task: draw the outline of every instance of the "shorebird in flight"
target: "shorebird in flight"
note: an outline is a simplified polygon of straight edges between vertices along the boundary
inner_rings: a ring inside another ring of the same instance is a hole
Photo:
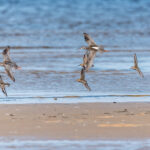
[[[90,91],[91,91],[91,89],[88,85],[87,81],[85,79],[85,71],[84,66],[81,71],[81,75],[79,80],[78,78],[77,81],[81,83]]]
[[[88,47],[84,46],[79,49],[84,49],[88,51],[89,51],[88,60],[88,62],[86,68],[85,68],[87,72],[93,65],[93,62],[96,55],[96,52],[101,52],[99,53],[108,52],[108,50],[105,50],[103,46],[102,45],[98,46],[94,41],[87,33],[83,33],[85,41],[87,42],[88,46],[86,46]]]
[[[12,70],[14,67],[14,69],[18,69],[22,68],[18,66],[15,62],[11,61],[10,56],[9,57],[10,53],[9,50],[10,52],[10,47],[9,46],[5,48],[2,53],[3,57],[3,62],[1,63],[0,64],[2,67],[3,65],[7,74],[10,78],[11,80],[15,82],[15,78],[14,78]]]
[[[99,51],[100,53],[107,52],[109,51],[107,50],[105,50],[103,45],[98,46],[94,41],[87,33],[83,33],[85,41],[87,42],[88,46],[89,47],[84,46],[80,48],[83,49],[84,49],[92,51],[97,51],[95,52]]]
[[[131,69],[136,70],[139,74],[141,77],[145,77],[144,76],[139,67],[138,66],[138,62],[136,54],[134,54],[134,66],[131,67]]]
[[[0,74],[0,86],[2,91],[5,95],[6,97],[7,95],[7,93],[5,87],[6,85],[9,86],[11,85],[9,83],[5,83],[2,79],[2,76]]]

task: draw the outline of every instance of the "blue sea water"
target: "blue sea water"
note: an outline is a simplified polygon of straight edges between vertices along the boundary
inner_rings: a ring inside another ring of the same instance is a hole
[[[73,47],[75,48],[83,45],[82,37],[82,33],[85,32],[89,33],[96,39],[97,43],[106,45],[108,47],[114,48],[118,47],[124,49],[144,49],[148,49],[150,45],[149,39],[150,33],[150,12],[149,14],[150,0],[124,0],[126,1],[118,0],[64,0],[38,0],[34,1],[28,0],[0,0],[0,46],[10,45],[15,46],[38,46],[69,47]]]
[[[13,150],[11,149],[18,150],[59,150],[78,150],[76,149],[85,150],[126,150],[149,150],[150,148],[150,141],[148,140],[141,140],[143,141],[135,140],[117,140],[119,141],[103,140],[79,140],[81,141],[75,140],[61,140],[63,141],[57,140],[22,140],[14,139],[16,140],[11,140],[3,139],[3,137],[0,141],[0,148],[4,150]]]

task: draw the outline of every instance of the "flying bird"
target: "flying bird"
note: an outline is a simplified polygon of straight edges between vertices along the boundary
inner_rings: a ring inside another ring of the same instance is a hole
[[[84,46],[79,49],[84,49],[88,51],[89,51],[88,60],[88,62],[86,68],[85,68],[87,72],[93,65],[93,62],[96,55],[96,52],[100,52],[101,53],[109,51],[107,49],[106,51],[102,45],[98,46],[94,41],[87,33],[83,33],[85,41],[87,42],[88,46],[86,46],[88,47]]]
[[[2,76],[0,74],[0,86],[2,91],[5,95],[6,97],[7,95],[7,93],[5,87],[6,85],[9,86],[11,85],[9,83],[5,83],[2,79]]]
[[[144,76],[140,69],[138,65],[138,62],[136,54],[134,54],[134,66],[131,67],[131,69],[136,70],[138,72],[140,76],[144,78]]]
[[[90,91],[91,91],[91,89],[88,84],[86,80],[85,79],[85,71],[84,66],[81,70],[81,74],[80,79],[77,79],[77,81],[81,83]]]
[[[92,51],[92,50],[97,52],[97,51],[101,52],[99,53],[108,52],[108,50],[105,50],[103,45],[98,46],[94,41],[87,33],[83,33],[85,41],[87,42],[88,46],[89,47],[84,46],[80,48],[83,49],[84,49]]]
[[[88,56],[88,61],[87,65],[85,69],[87,71],[92,67],[94,66],[93,61],[94,63],[94,59],[96,55],[96,51],[90,51],[89,55]]]
[[[13,67],[14,69],[18,69],[22,68],[20,67],[14,62],[10,59],[10,46],[9,46],[5,48],[2,53],[3,57],[3,62],[1,63],[0,64],[2,67],[3,65],[7,74],[10,78],[11,80],[15,82],[15,79],[12,71]]]

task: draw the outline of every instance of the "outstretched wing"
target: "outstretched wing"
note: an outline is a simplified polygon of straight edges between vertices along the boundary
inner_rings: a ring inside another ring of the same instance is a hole
[[[5,86],[3,86],[1,87],[3,94],[4,92],[5,96],[7,96],[7,92],[6,91]]]
[[[81,71],[81,75],[80,79],[83,80],[85,79],[85,69],[83,67]]]
[[[5,89],[5,82],[4,84],[1,74],[0,77],[0,86],[3,93],[7,96],[7,93]]]
[[[90,51],[88,58],[88,63],[87,64],[86,71],[87,71],[93,66],[93,62],[96,55],[96,51]]]
[[[7,74],[11,79],[11,80],[15,82],[15,78],[14,77],[10,66],[9,65],[5,65],[5,70]]]
[[[2,83],[3,82],[2,77],[0,74],[0,83]]]
[[[88,53],[85,53],[83,57],[83,61],[84,67],[86,67],[88,62]]]
[[[140,76],[144,78],[144,76],[139,67],[136,69]]]
[[[90,91],[91,91],[91,89],[88,84],[87,82],[83,85]]]
[[[83,33],[85,41],[87,42],[89,46],[97,46],[93,39],[86,33]]]
[[[2,53],[4,61],[11,61],[9,54],[9,52],[10,48],[8,47],[4,49]]]
[[[138,62],[136,54],[134,54],[134,63],[135,67],[138,67]]]

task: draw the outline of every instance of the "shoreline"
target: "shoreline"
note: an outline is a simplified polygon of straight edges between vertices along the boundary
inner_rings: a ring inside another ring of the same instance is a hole
[[[77,104],[0,104],[0,137],[17,137],[24,138],[28,137],[32,138],[54,140],[117,140],[115,139],[123,140],[129,139],[133,140],[150,139],[150,108],[149,110],[150,103],[81,103]]]

